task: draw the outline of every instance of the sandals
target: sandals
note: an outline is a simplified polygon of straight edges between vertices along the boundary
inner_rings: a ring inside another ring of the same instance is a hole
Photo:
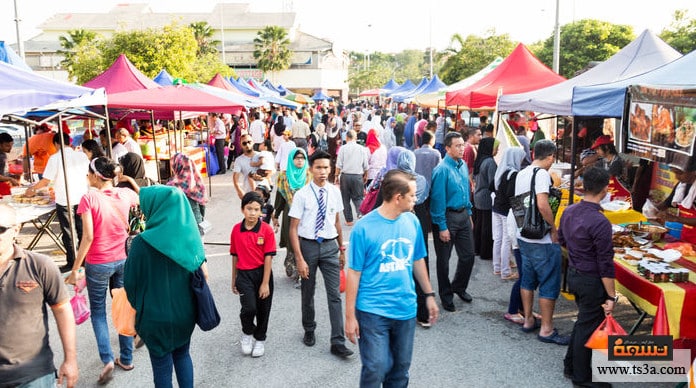
[[[517,273],[513,272],[511,274],[507,275],[505,275],[501,276],[501,279],[504,280],[514,280],[519,279],[519,275]]]
[[[520,314],[515,314],[505,313],[504,315],[504,319],[515,324],[519,325],[523,325],[524,323],[524,317]]]
[[[132,363],[128,365],[122,363],[119,358],[117,358],[114,360],[114,364],[120,368],[125,371],[130,371],[134,369],[134,365]]]
[[[109,383],[113,378],[114,362],[110,362],[106,364],[105,365],[100,374],[98,380],[98,385],[105,385]]]

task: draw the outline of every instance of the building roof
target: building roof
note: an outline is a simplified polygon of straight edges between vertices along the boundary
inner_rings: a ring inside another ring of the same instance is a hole
[[[103,31],[130,30],[166,25],[174,21],[187,25],[193,22],[205,21],[214,29],[219,29],[222,21],[225,29],[261,29],[269,25],[276,25],[288,29],[294,28],[296,13],[292,12],[273,13],[267,12],[249,12],[249,4],[218,4],[211,12],[201,13],[154,13],[148,5],[141,3],[132,4],[120,4],[111,9],[108,13],[59,13],[46,20],[38,28],[44,31],[65,31],[79,29],[84,29],[98,32]]]

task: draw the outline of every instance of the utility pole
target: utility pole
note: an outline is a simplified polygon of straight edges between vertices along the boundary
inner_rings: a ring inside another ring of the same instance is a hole
[[[14,0],[14,10],[15,16],[14,20],[16,25],[16,36],[19,54],[23,61],[25,59],[24,46],[21,38],[20,29],[20,23],[21,19],[19,17],[17,5],[17,0]]]
[[[560,35],[559,12],[560,0],[556,0],[556,9],[555,18],[554,35],[553,58],[553,71],[558,74],[560,69]]]

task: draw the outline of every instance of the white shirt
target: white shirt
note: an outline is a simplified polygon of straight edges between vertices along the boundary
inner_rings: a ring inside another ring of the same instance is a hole
[[[118,162],[121,157],[125,155],[129,152],[127,148],[123,145],[122,144],[117,142],[118,143],[112,144],[112,159],[117,162]]]
[[[369,152],[367,148],[362,146],[355,141],[350,141],[339,148],[339,151],[337,156],[336,167],[340,169],[342,174],[362,174],[369,169],[368,160],[368,156]]]
[[[248,179],[249,173],[256,170],[257,168],[251,167],[250,163],[255,153],[250,157],[243,154],[235,158],[234,164],[233,173],[240,173],[242,181],[241,183],[242,191],[246,193],[252,190]],[[233,177],[233,179],[237,179],[239,177]]]
[[[264,142],[265,129],[265,125],[262,120],[254,120],[250,125],[249,130],[249,134],[251,135],[253,143],[257,144]]]
[[[82,197],[88,192],[88,186],[87,175],[90,162],[86,155],[82,152],[75,151],[67,146],[64,150],[68,181],[67,182],[71,205],[77,207]],[[63,206],[67,206],[67,201],[66,186],[64,177],[61,153],[57,152],[49,157],[43,176],[43,178],[50,180],[53,184],[56,198],[56,204]]]
[[[299,237],[313,240],[316,238],[315,233],[315,225],[318,209],[318,199],[320,187],[312,181],[297,191],[293,197],[293,202],[288,215],[293,218],[299,219],[298,232]],[[327,190],[324,196],[326,203],[326,212],[324,226],[317,236],[326,239],[332,239],[338,237],[338,232],[335,227],[336,217],[337,213],[343,211],[343,206],[341,194],[338,188],[333,185],[326,183],[323,188]]]
[[[214,122],[214,126],[211,134],[214,135],[215,140],[216,139],[225,139],[226,137],[226,129],[223,121],[218,117],[217,117]]]
[[[291,151],[296,148],[296,144],[292,141],[288,140],[281,143],[280,147],[277,152],[275,160],[279,165],[279,171],[286,171],[287,169],[288,157]]]
[[[140,145],[133,138],[129,137],[128,137],[126,141],[122,145],[127,151],[128,152],[132,152],[137,154],[142,157],[142,153]]]
[[[532,175],[533,171],[536,166],[530,165],[518,173],[515,184],[515,195],[523,194],[530,191]],[[548,171],[540,167],[535,178],[535,189],[536,193],[549,193],[551,184],[551,179]],[[519,232],[519,228],[518,227],[517,237],[523,241],[530,243],[547,244],[551,244],[552,242],[549,232],[541,239],[530,239],[522,237]]]

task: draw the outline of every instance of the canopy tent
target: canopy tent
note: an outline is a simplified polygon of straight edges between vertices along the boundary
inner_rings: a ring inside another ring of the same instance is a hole
[[[191,111],[214,112],[238,113],[243,104],[235,104],[230,101],[191,87],[187,87],[184,85],[171,85],[150,89],[146,89],[117,93],[108,94],[108,106],[116,108],[127,108],[160,111]]]
[[[398,97],[394,97],[394,101],[401,102],[411,102],[415,96],[422,94],[431,93],[436,92],[448,86],[442,82],[437,75],[434,75],[432,79],[424,86],[419,90],[418,89],[402,94],[401,93]]]
[[[393,90],[398,88],[399,86],[399,84],[392,78],[380,89],[383,89],[389,91],[393,91]]]
[[[173,83],[174,78],[165,70],[167,69],[163,69],[154,77],[153,81],[162,86],[166,86],[174,84]]]
[[[54,80],[22,69],[0,61],[0,116],[13,113],[22,114],[30,110],[37,109],[47,110],[52,109],[61,109],[65,107],[103,105],[107,102],[104,89],[97,90]]]
[[[308,96],[303,94],[297,93],[287,93],[284,98],[289,100],[300,104],[313,105],[314,101]]]
[[[268,89],[274,91],[272,92],[278,93],[279,96],[284,96],[287,94],[287,90],[282,90],[275,86],[267,79],[263,81],[262,85]]]
[[[240,77],[239,81],[237,81],[232,78],[229,80],[232,85],[236,87],[245,94],[255,97],[259,98],[270,103],[289,107],[295,109],[299,108],[301,105],[283,98],[275,96],[264,95],[262,92],[258,91],[253,88],[248,84]]]
[[[497,57],[488,65],[474,74],[451,85],[445,87],[435,92],[429,93],[423,93],[415,96],[413,102],[423,107],[432,108],[445,108],[445,100],[446,92],[463,89],[473,84],[483,78],[499,65],[503,60],[503,58]],[[451,107],[451,109],[455,109],[457,107]]]
[[[92,88],[105,88],[108,94],[144,89],[156,88],[161,86],[150,79],[137,69],[127,58],[125,54],[121,54],[107,70],[84,84],[84,86]]]
[[[230,101],[232,104],[242,106],[246,108],[254,108],[266,105],[266,102],[258,98],[248,96],[231,91],[200,83],[192,83],[183,85],[224,99]]]
[[[6,45],[5,41],[0,41],[0,61],[13,65],[27,71],[32,71],[30,67],[25,63],[23,59],[12,50],[12,48]]]
[[[696,50],[684,56],[644,74],[614,82],[591,86],[578,86],[573,89],[572,108],[573,115],[582,116],[592,116],[622,118],[627,88],[632,85],[643,85],[689,87],[696,87]]]
[[[281,84],[278,84],[276,87],[276,88],[281,94],[281,96],[285,96],[287,94],[292,93]]]
[[[387,96],[390,96],[392,94],[399,93],[412,90],[416,88],[416,87],[410,79],[407,79],[403,84],[395,89],[391,90],[391,91],[386,93]]]
[[[387,93],[387,97],[388,96],[394,99],[394,98],[398,98],[402,95],[412,92],[416,92],[423,89],[427,84],[429,80],[425,77],[423,77],[419,83],[418,84],[418,85],[412,87],[406,90],[399,90],[400,88],[393,91],[389,93]],[[407,83],[404,83],[403,87]]]
[[[241,92],[248,95],[255,97],[258,97],[262,95],[259,91],[255,90],[250,86],[240,77],[239,80],[235,80],[234,78],[230,77],[229,82]]]
[[[387,91],[383,89],[375,88],[377,89],[370,89],[363,91],[359,93],[359,97],[373,97],[378,96],[383,93]]]
[[[266,87],[254,79],[250,77],[248,81],[247,81],[249,85],[259,91],[263,95],[267,95],[276,97],[280,97],[280,96],[279,92],[270,89]]]
[[[312,100],[317,101],[333,101],[333,98],[323,93],[323,91],[319,90],[314,93],[314,94],[311,98]]]
[[[506,59],[485,77],[467,88],[446,93],[446,106],[457,105],[471,110],[478,109],[495,109],[498,95],[501,91],[505,94],[521,93],[538,89],[562,82],[566,79],[555,73],[535,57],[521,42]]]
[[[517,94],[503,94],[499,100],[499,111],[512,111],[521,110],[548,113],[559,115],[572,115],[571,105],[574,87],[600,84],[629,78],[646,72],[670,62],[680,57],[679,53],[649,30],[645,30],[642,34],[611,57],[598,65],[575,77],[555,85],[525,93]]]
[[[224,77],[218,73],[206,84],[223,89],[243,96],[250,97],[254,97],[254,96],[244,93],[239,89],[235,86],[228,80]]]

